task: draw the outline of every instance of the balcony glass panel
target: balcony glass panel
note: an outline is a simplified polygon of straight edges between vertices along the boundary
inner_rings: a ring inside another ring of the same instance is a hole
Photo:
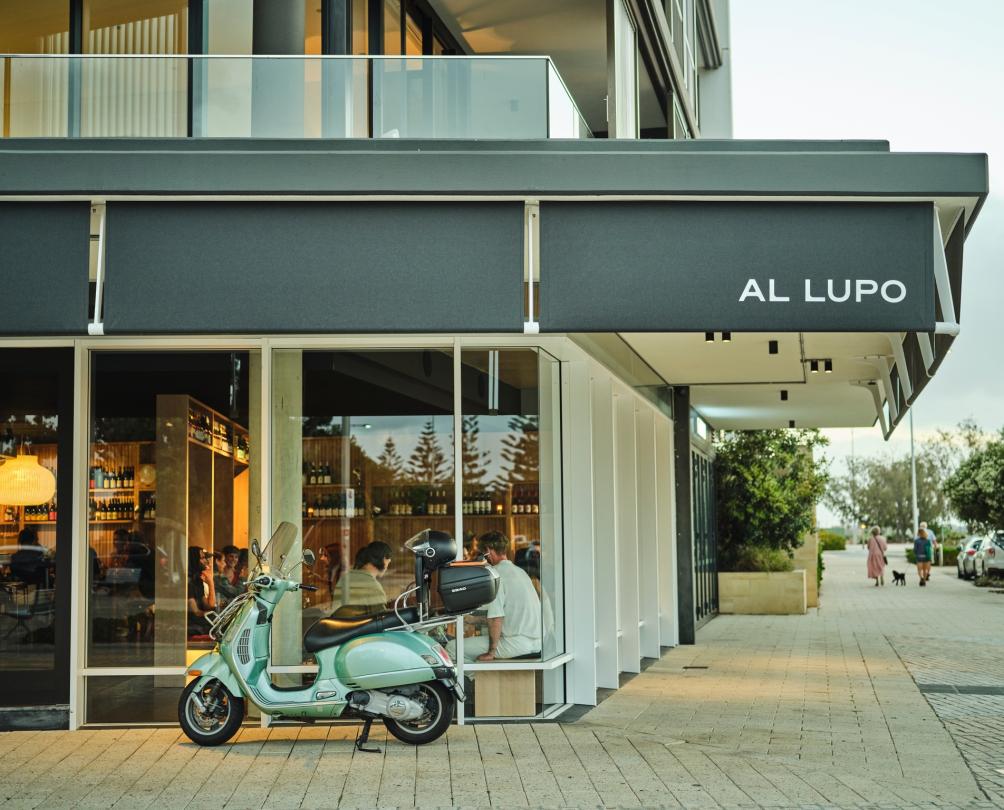
[[[186,59],[136,56],[128,58],[100,57],[71,59],[71,69],[80,77],[80,135],[86,137],[184,137],[187,132],[187,83],[188,67]]]
[[[587,138],[591,136],[589,128],[570,95],[560,75],[552,64],[548,64],[548,125],[549,129],[548,138]]]
[[[0,108],[3,137],[148,137],[311,138],[529,139],[590,137],[591,133],[550,60],[533,57],[303,57],[158,55],[0,56]]]
[[[477,59],[384,59],[373,59],[373,138],[453,138],[518,139],[547,137],[546,59],[481,58]]]

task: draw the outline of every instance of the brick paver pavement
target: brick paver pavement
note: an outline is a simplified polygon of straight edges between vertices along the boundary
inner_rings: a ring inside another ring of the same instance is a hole
[[[343,727],[245,728],[231,745],[205,750],[184,742],[175,728],[0,733],[0,808],[101,807],[205,808],[544,807],[1004,807],[1004,718],[1004,696],[991,694],[1004,685],[1004,597],[956,580],[953,569],[936,570],[930,587],[920,589],[912,573],[907,587],[873,588],[865,578],[863,553],[827,553],[822,608],[800,617],[718,617],[700,631],[698,645],[674,649],[576,723],[456,726],[439,742],[417,749],[374,735],[384,754],[357,754],[351,748],[354,729]],[[891,550],[892,567],[905,569],[901,548]]]

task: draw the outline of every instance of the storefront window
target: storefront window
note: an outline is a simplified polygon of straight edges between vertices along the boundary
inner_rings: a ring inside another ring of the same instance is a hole
[[[272,473],[273,525],[285,520],[299,526],[304,547],[313,550],[319,562],[303,572],[304,581],[319,587],[317,593],[302,592],[302,606],[288,599],[276,613],[273,652],[276,664],[300,664],[302,633],[317,620],[336,612],[344,617],[386,610],[414,579],[414,559],[403,547],[403,542],[426,527],[454,532],[452,355],[441,350],[331,351],[280,350],[273,353]]]
[[[246,572],[251,513],[258,513],[250,478],[257,474],[257,449],[250,431],[251,381],[257,386],[257,354],[220,352],[198,353],[101,353],[92,356],[90,437],[88,467],[88,612],[87,663],[90,668],[183,667],[211,646],[205,612],[221,607],[241,591]],[[179,678],[156,677],[157,688],[136,703],[130,721],[157,720],[178,696]],[[88,685],[88,706],[107,704],[116,693],[118,702],[129,704],[136,680],[128,678],[105,680]],[[107,696],[94,705],[94,694]]]
[[[548,355],[533,349],[478,350],[465,350],[462,355],[463,442],[462,446],[464,550],[467,557],[487,555],[502,578],[503,596],[497,605],[465,619],[464,659],[470,663],[505,663],[512,660],[548,660],[563,651],[563,598],[561,587],[560,456],[560,397],[558,363]],[[561,672],[513,673],[500,692],[493,677],[479,671],[474,680],[476,714],[484,717],[511,713],[504,707],[523,705],[517,714],[538,714],[546,705],[563,699]],[[500,637],[493,643],[492,621],[501,615]],[[480,686],[493,690],[490,699],[476,695]],[[485,655],[494,644],[495,656]],[[519,695],[506,694],[506,690],[523,692]]]
[[[59,612],[69,593],[68,514],[60,514],[60,508],[69,509],[69,494],[56,486],[59,478],[66,484],[67,476],[58,472],[61,462],[67,466],[69,420],[60,422],[60,388],[69,385],[61,376],[67,350],[2,350],[0,357],[0,457],[0,528],[0,705],[35,705],[65,702],[67,678],[64,655],[66,615]]]

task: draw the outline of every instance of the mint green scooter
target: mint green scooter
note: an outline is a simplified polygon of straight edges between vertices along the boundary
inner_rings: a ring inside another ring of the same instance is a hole
[[[292,565],[287,558],[297,537],[296,526],[283,522],[263,550],[251,543],[256,564],[248,579],[246,590],[218,614],[207,614],[218,647],[192,664],[187,673],[192,679],[181,695],[178,712],[181,728],[191,740],[206,747],[224,743],[237,732],[245,716],[246,700],[273,718],[311,722],[350,715],[363,719],[365,725],[355,745],[363,751],[373,721],[379,718],[397,739],[417,745],[434,741],[445,732],[454,715],[457,699],[465,699],[454,665],[445,649],[425,632],[492,601],[498,590],[498,575],[483,563],[455,562],[457,543],[447,533],[426,529],[404,544],[415,556],[415,584],[395,601],[394,608],[372,616],[348,619],[326,618],[307,629],[303,646],[317,658],[318,676],[310,686],[286,688],[274,685],[268,672],[273,611],[286,593],[316,589],[289,578],[299,564],[312,565],[315,556],[308,550]],[[430,610],[430,589],[435,572],[442,606],[433,616]]]

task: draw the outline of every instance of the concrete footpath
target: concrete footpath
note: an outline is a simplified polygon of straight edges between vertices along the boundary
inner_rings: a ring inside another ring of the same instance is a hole
[[[0,733],[0,808],[109,807],[201,808],[550,807],[1004,807],[1004,597],[956,579],[954,568],[935,570],[930,587],[920,588],[912,571],[906,587],[875,588],[866,578],[862,551],[827,553],[821,608],[799,617],[718,617],[700,631],[697,645],[672,650],[575,723],[483,725],[454,728],[438,743],[416,749],[390,740],[381,755],[353,753],[351,728],[245,729],[232,745],[202,750],[182,741],[176,729],[98,730]],[[890,551],[891,568],[906,570],[901,547]]]

